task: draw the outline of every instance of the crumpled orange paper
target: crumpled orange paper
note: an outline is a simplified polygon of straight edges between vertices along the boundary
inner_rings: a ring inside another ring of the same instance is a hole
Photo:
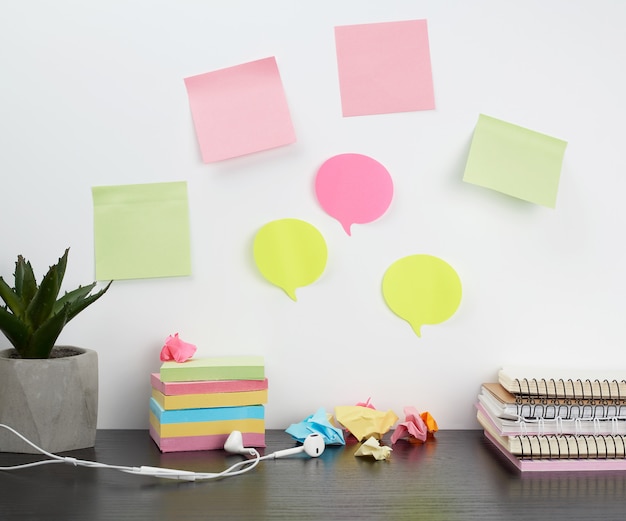
[[[384,434],[388,432],[398,419],[398,416],[392,411],[382,412],[369,407],[357,405],[358,406],[335,406],[335,417],[339,423],[360,441],[373,436],[375,439],[381,439]]]
[[[429,412],[419,413],[415,407],[404,407],[405,421],[398,424],[391,437],[391,443],[393,444],[400,439],[405,438],[414,438],[422,442],[426,441],[429,434],[431,435],[439,429],[436,422]]]
[[[365,441],[361,445],[357,450],[354,455],[357,456],[371,456],[378,460],[384,460],[389,459],[393,448],[386,446],[381,446],[378,440],[372,436]]]
[[[165,342],[165,344],[162,348],[160,355],[160,361],[174,361],[180,363],[184,362],[191,358],[195,353],[197,349],[195,345],[185,342],[179,338],[178,333],[174,335],[169,335]]]

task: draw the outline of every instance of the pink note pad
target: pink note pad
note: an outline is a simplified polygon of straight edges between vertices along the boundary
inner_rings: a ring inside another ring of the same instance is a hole
[[[222,393],[252,391],[258,391],[268,389],[268,379],[260,380],[227,380],[179,382],[162,382],[158,373],[152,373],[150,377],[151,381],[151,386],[165,395],[172,396],[194,394]]]
[[[223,449],[225,442],[229,435],[227,434],[221,434],[201,436],[165,437],[161,437],[153,426],[150,425],[149,432],[151,437],[163,453],[171,452],[214,450]],[[243,445],[247,447],[265,447],[265,433],[254,433],[242,432]]]
[[[427,25],[427,20],[410,20],[394,22],[343,26],[335,27],[335,36],[340,88],[343,116],[352,116],[435,109],[435,105]]]
[[[188,95],[192,116],[203,161],[208,163],[244,155],[293,143],[296,139],[279,71],[274,56],[186,78],[185,83]]]

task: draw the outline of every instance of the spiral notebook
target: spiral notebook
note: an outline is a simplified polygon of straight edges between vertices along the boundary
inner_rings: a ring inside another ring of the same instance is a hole
[[[558,417],[550,419],[542,418],[518,418],[514,420],[498,417],[493,409],[489,409],[489,405],[484,402],[480,395],[477,410],[483,415],[488,416],[500,435],[505,436],[546,435],[564,434],[569,435],[626,435],[626,419],[614,417],[608,418],[585,418],[565,419]]]
[[[528,367],[517,366],[509,366],[501,369],[498,374],[499,383],[508,391],[516,395],[532,396],[559,399],[588,400],[608,400],[626,400],[626,371],[580,369]]]
[[[496,417],[512,420],[526,419],[535,421],[561,419],[565,420],[586,419],[612,419],[617,417],[626,419],[626,400],[604,400],[596,399],[574,400],[524,396],[511,394],[500,383],[483,383],[480,390],[479,401]]]
[[[527,459],[521,458],[510,453],[501,445],[497,441],[488,431],[485,431],[485,436],[502,456],[522,472],[542,472],[583,471],[587,472],[594,471],[626,471],[626,459],[613,459],[591,458],[587,459],[579,458],[549,459]]]
[[[479,410],[477,416],[478,421],[484,429],[485,436],[498,451],[521,471],[571,471],[626,470],[626,435],[560,435],[556,434],[536,435],[506,436],[500,435],[496,427],[487,415],[483,414]]]

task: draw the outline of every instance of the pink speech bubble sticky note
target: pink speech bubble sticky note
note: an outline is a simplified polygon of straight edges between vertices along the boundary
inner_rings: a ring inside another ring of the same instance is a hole
[[[336,51],[343,116],[354,116],[435,109],[435,105],[427,24],[427,20],[410,20],[404,21],[342,26],[335,27]]]
[[[274,56],[259,60],[186,78],[185,82],[194,124],[204,163],[218,161],[285,145],[295,142],[296,138],[278,68]]]
[[[339,221],[347,234],[351,235],[350,228],[352,224],[360,224],[372,222],[384,214],[391,202],[393,195],[393,183],[390,175],[386,168],[377,161],[365,155],[349,153],[333,156],[322,164],[317,173],[315,184],[317,198],[323,209],[330,215]]]

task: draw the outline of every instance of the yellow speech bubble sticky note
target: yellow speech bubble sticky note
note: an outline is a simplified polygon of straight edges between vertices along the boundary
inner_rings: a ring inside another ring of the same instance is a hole
[[[296,301],[295,289],[311,284],[320,277],[325,268],[327,260],[327,247],[324,237],[314,226],[304,221],[296,219],[280,219],[266,224],[257,233],[254,240],[254,258],[257,266],[264,278],[273,284],[283,289],[289,297]]]
[[[397,315],[409,323],[418,337],[421,337],[421,326],[427,324],[431,325],[440,323],[450,318],[457,310],[461,300],[462,290],[460,278],[454,269],[447,263],[441,259],[430,255],[419,254],[402,258],[393,263],[387,270],[383,278],[382,287],[383,296],[390,309]]]

